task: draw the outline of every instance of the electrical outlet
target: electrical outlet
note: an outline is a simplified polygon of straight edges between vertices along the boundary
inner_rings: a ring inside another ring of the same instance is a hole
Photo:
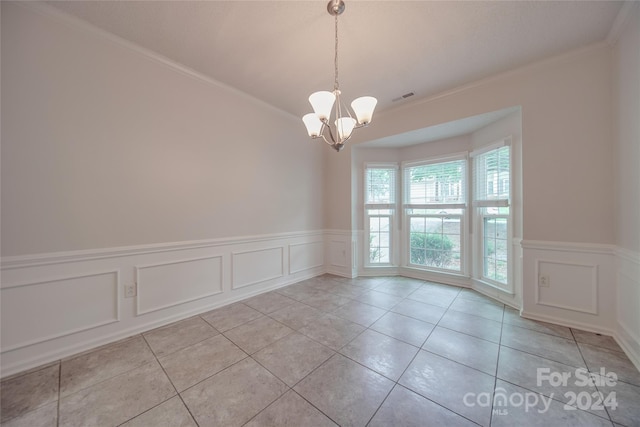
[[[136,284],[134,283],[130,284],[125,285],[125,298],[131,298],[136,296]]]
[[[550,285],[550,279],[549,275],[540,275],[539,278],[539,286],[542,287],[549,287]]]

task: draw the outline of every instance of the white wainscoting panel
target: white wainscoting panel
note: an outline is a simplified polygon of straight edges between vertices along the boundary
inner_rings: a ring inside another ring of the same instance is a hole
[[[2,351],[11,351],[49,340],[110,324],[119,320],[119,270],[114,270],[70,276],[4,286],[1,291]]]
[[[523,315],[534,319],[558,323],[587,330],[612,333],[615,328],[616,290],[614,259],[614,247],[610,245],[562,242],[523,241]],[[550,280],[550,287],[539,287],[539,275],[548,275]]]
[[[598,315],[597,303],[598,295],[598,265],[593,265],[537,259],[535,278],[544,275],[552,279],[549,287],[536,286],[536,304]],[[573,292],[566,292],[567,286],[581,286]]]
[[[289,274],[294,274],[315,268],[322,267],[324,266],[324,242],[320,240],[306,243],[297,243],[289,245]]]
[[[236,289],[257,284],[282,277],[284,274],[284,247],[271,247],[271,248],[251,250],[252,251],[232,252],[232,289]]]
[[[355,241],[357,238],[351,231],[343,230],[328,230],[325,235],[325,252],[325,262],[328,273],[351,278],[357,276],[357,263]]]
[[[140,315],[222,293],[222,256],[212,256],[203,258],[187,259],[142,266],[136,266],[137,300],[136,314]]]
[[[618,286],[617,293],[617,312],[616,316],[617,324],[616,337],[619,343],[640,371],[640,254],[623,249],[617,249],[616,254],[617,282]]]
[[[3,377],[192,316],[268,291],[325,273],[325,230],[309,231],[182,242],[168,242],[148,245],[9,257],[2,258],[1,320],[0,373]],[[137,283],[137,296],[125,298],[124,286]]]
[[[339,267],[348,267],[346,254],[347,242],[341,241],[331,240],[329,248],[331,265]]]

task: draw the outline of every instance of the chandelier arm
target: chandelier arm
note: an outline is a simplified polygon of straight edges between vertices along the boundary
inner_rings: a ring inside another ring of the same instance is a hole
[[[331,141],[333,141],[333,143],[336,143],[337,140],[334,135],[328,121],[325,119],[323,120],[324,128],[324,129],[328,130]],[[323,138],[327,141],[325,137],[324,136],[324,132],[322,132]]]

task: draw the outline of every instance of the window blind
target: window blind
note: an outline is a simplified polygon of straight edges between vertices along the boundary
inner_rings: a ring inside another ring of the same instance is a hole
[[[380,208],[392,208],[396,201],[396,171],[398,169],[394,166],[367,166],[365,170],[365,204],[371,207],[371,205]]]
[[[480,207],[499,206],[509,206],[511,177],[510,176],[510,145],[506,145],[474,155],[474,174],[473,178],[474,194],[474,206]]]
[[[466,163],[464,159],[457,160],[408,166],[404,168],[405,196],[405,207],[432,205],[437,208],[458,208],[466,206]]]

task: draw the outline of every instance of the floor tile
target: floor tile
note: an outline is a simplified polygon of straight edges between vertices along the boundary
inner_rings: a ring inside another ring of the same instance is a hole
[[[395,296],[385,293],[372,290],[362,294],[355,298],[357,300],[361,302],[381,308],[386,310],[390,309],[404,299],[401,297]]]
[[[421,285],[414,283],[390,280],[383,283],[374,289],[377,291],[385,293],[404,298],[406,297],[418,289]]]
[[[198,427],[180,398],[176,396],[140,415],[121,425],[121,427],[143,427],[160,426],[183,427]]]
[[[350,298],[355,298],[360,295],[368,291],[368,289],[353,285],[349,284],[344,284],[339,284],[339,285],[333,289],[333,293]]]
[[[491,406],[470,405],[465,402],[465,395],[470,402],[467,395],[476,397],[483,393],[488,396],[489,402],[493,393],[495,377],[425,351],[420,351],[398,383],[429,399],[481,425],[488,425],[491,417]]]
[[[517,311],[506,307],[504,315],[504,322],[519,327],[534,330],[539,332],[562,337],[566,339],[573,340],[574,338],[571,332],[570,328],[549,323],[537,321],[521,317]]]
[[[434,294],[438,294],[456,297],[464,289],[456,286],[432,282],[425,282],[420,290],[423,291]]]
[[[282,427],[335,427],[337,425],[293,391],[289,391],[252,419],[245,427],[271,427],[275,426]]]
[[[366,330],[347,345],[340,350],[340,353],[390,379],[396,381],[401,375],[417,353],[419,349],[416,347],[372,330]]]
[[[382,376],[340,355],[337,354],[298,384],[294,389],[299,394],[341,426],[365,426],[392,388],[394,383]]]
[[[496,384],[496,394],[491,426],[496,427],[504,426],[511,427],[516,425],[524,427],[535,426],[550,426],[555,425],[583,427],[611,427],[611,421],[581,410],[567,410],[563,403],[557,401],[503,381],[498,380]],[[524,403],[518,405],[523,399]]]
[[[454,427],[470,427],[478,425],[445,408],[397,384],[376,414],[369,425],[371,427],[405,426],[408,427],[422,427],[426,425]]]
[[[618,405],[616,409],[608,411],[613,421],[622,425],[635,427],[640,426],[640,405],[637,403],[640,402],[640,387],[620,381],[618,381],[614,389],[616,401]],[[610,390],[603,391],[605,397],[609,394]]]
[[[503,313],[504,309],[502,305],[488,304],[483,302],[463,299],[456,299],[451,305],[449,309],[475,315],[481,317],[487,318],[487,319],[501,322],[503,319]]]
[[[202,318],[220,332],[224,332],[262,316],[260,312],[249,307],[241,303],[236,303],[202,314],[200,317]]]
[[[426,350],[470,367],[474,368],[491,375],[495,375],[497,367],[499,345],[495,343],[444,328],[440,327],[436,327],[430,335],[422,348]]]
[[[418,347],[422,345],[433,329],[435,325],[395,313],[389,312],[370,327],[372,329]]]
[[[118,342],[112,345],[102,347],[95,351],[86,353],[77,357],[61,361],[61,367],[60,390],[61,396],[65,396],[146,364],[156,360],[142,336],[136,336],[130,339]]]
[[[498,305],[503,305],[500,302],[483,294],[472,289],[462,288],[456,298],[464,299],[468,299],[486,303]]]
[[[331,313],[335,315],[367,327],[369,326],[385,314],[386,310],[381,309],[361,302],[352,300]]]
[[[317,320],[325,314],[321,311],[302,303],[296,303],[271,313],[269,316],[274,319],[296,330],[298,330],[309,324]]]
[[[571,329],[574,337],[577,342],[605,348],[609,350],[620,352],[624,352],[618,344],[613,337],[596,333],[584,331],[576,329]]]
[[[288,286],[275,290],[280,294],[295,300],[300,301],[306,298],[323,294],[325,292],[314,288],[310,286],[305,286],[297,284]]]
[[[197,423],[201,426],[223,426],[227,427],[240,426],[248,421],[287,391],[287,386],[252,359],[247,358],[182,393],[184,401]]]
[[[254,320],[225,332],[224,335],[240,348],[250,355],[283,337],[295,331],[294,330],[266,316]]]
[[[576,367],[549,360],[541,357],[502,346],[500,350],[497,377],[508,382],[566,403],[571,403],[571,395],[577,395],[582,392],[592,393],[597,391],[592,385],[586,384],[582,380],[584,374],[576,373]],[[566,381],[559,380],[561,375],[566,376]]]
[[[294,385],[334,354],[332,350],[314,341],[299,333],[292,333],[259,351],[253,355],[253,358],[284,382],[290,386]]]
[[[51,403],[57,401],[58,397],[59,376],[60,368],[58,363],[39,370],[33,371],[24,375],[14,377],[4,380],[0,384],[0,419],[3,423],[8,420],[22,415]]]
[[[434,324],[437,324],[446,311],[445,308],[424,303],[409,299],[405,299],[391,309],[391,311],[420,320]]]
[[[1,423],[2,427],[57,427],[58,405],[57,401],[56,401],[40,407],[32,411],[24,413],[16,418],[12,418],[6,422]]]
[[[362,326],[333,315],[328,314],[323,316],[317,321],[310,324],[299,330],[299,332],[320,343],[334,350],[338,350],[362,332],[365,328]]]
[[[162,365],[174,386],[180,392],[211,376],[246,357],[248,355],[221,334],[206,340],[185,348],[179,351],[159,359],[160,364]]]
[[[455,295],[442,294],[437,292],[433,292],[427,289],[422,288],[422,289],[417,290],[407,297],[408,299],[432,305],[439,306],[444,308],[448,308],[452,304],[455,299]]]
[[[581,352],[587,364],[587,366],[591,372],[599,372],[603,367],[607,373],[612,372],[616,374],[619,380],[639,386],[640,386],[640,372],[629,359],[626,354],[611,350],[582,343],[578,343]]]
[[[576,367],[586,367],[576,344],[574,340],[568,340],[563,338],[505,324],[503,326],[501,344],[516,349],[537,355],[545,358]]]
[[[300,302],[309,305],[318,309],[325,312],[330,312],[335,310],[341,306],[352,300],[346,297],[334,294],[329,293],[325,293],[306,298]]]
[[[417,286],[418,287],[420,287],[429,283],[431,283],[421,279],[411,278],[413,277],[399,276],[392,276],[388,278],[388,280],[394,282],[400,282],[413,284]]]
[[[158,405],[176,394],[175,390],[159,364],[154,360],[153,362],[74,393],[62,398],[60,402],[59,416],[60,425],[81,427],[115,425],[122,423]]]
[[[144,337],[154,353],[158,357],[165,356],[186,347],[218,334],[218,331],[198,316],[191,318],[162,327],[143,334]]]
[[[264,314],[268,314],[292,304],[295,300],[287,297],[276,292],[270,292],[261,294],[242,301],[244,304]]]
[[[438,325],[443,327],[497,343],[500,343],[502,323],[476,316],[452,310],[448,310],[439,321]]]
[[[356,277],[358,278],[348,279],[348,283],[371,290],[375,288],[390,279],[386,277]]]

